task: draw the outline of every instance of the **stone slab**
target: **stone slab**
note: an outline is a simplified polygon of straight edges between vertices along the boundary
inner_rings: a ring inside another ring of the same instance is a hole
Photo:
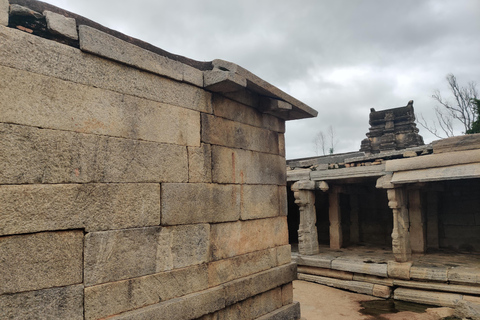
[[[407,280],[411,279],[410,278],[410,270],[412,266],[412,262],[404,262],[402,263],[394,261],[388,261],[387,265],[388,271],[388,277],[393,278]]]
[[[417,303],[447,307],[454,307],[458,301],[462,300],[462,295],[458,294],[450,293],[446,293],[427,291],[413,289],[401,288],[397,288],[394,292],[394,299],[399,300]]]
[[[7,0],[0,0],[0,25],[3,26],[8,26],[9,18],[9,1]]]
[[[385,174],[385,164],[378,164],[380,165],[343,168],[337,169],[323,170],[311,171],[310,176],[311,180],[319,181],[326,180],[345,179],[361,177],[379,177]]]
[[[183,320],[196,319],[202,316],[216,311],[225,308],[225,292],[222,286],[202,291],[166,301],[153,305],[125,313],[108,318],[114,320],[149,320],[153,319],[160,320],[172,320],[170,319]]]
[[[147,306],[207,289],[208,285],[207,270],[206,265],[200,265],[191,267],[120,281],[103,284],[85,288],[85,319],[98,319]]]
[[[254,252],[242,255],[236,256],[232,258],[215,261],[208,264],[208,279],[209,287],[216,286],[231,281],[257,273],[277,266],[276,248],[273,248]]]
[[[353,280],[353,273],[348,272],[329,269],[323,268],[304,266],[298,266],[298,272],[300,273],[320,276],[344,280]]]
[[[83,231],[77,231],[48,232],[0,237],[0,260],[1,264],[0,273],[1,284],[0,289],[0,294],[12,293],[78,284],[82,282],[83,260]]]
[[[0,66],[0,86],[3,98],[0,102],[0,122],[5,122],[38,127],[127,138],[164,143],[171,143],[181,145],[200,146],[200,116],[199,112],[111,91],[75,83],[16,69]]]
[[[476,149],[480,149],[480,134],[467,134],[469,135],[464,135],[438,140],[432,142],[433,152],[436,153],[443,153],[459,151]]]
[[[60,319],[83,320],[83,285],[74,285],[76,286],[59,287],[13,294],[4,295],[0,295],[0,319]]]
[[[278,133],[268,130],[248,125],[207,114],[202,114],[201,119],[201,138],[202,142],[217,145],[235,148],[262,152],[275,154],[279,154],[279,148]]]
[[[239,188],[240,194],[241,210],[240,219],[244,220],[259,219],[280,216],[281,213],[279,191],[279,187],[275,185],[240,185]]]
[[[418,266],[413,265],[410,269],[410,278],[413,279],[420,280],[437,281],[448,282],[448,277],[447,275],[449,267]]]
[[[446,180],[454,180],[463,179],[480,178],[480,163],[474,163],[472,164],[466,164],[444,167],[415,170],[398,172],[394,173],[392,178],[391,183],[396,184],[401,184],[419,182],[441,181]]]
[[[418,289],[430,290],[435,291],[439,291],[452,292],[464,294],[475,294],[480,295],[480,287],[478,286],[460,285],[441,283],[426,282],[412,281],[399,280],[395,279],[394,281],[394,285],[397,286]]]
[[[0,65],[6,66],[91,86],[110,90],[164,103],[204,112],[212,113],[211,100],[211,93],[192,85],[161,77],[155,74],[127,66],[123,63],[119,63],[90,54],[85,54],[81,50],[10,28],[0,28],[0,36],[4,40],[0,49]]]
[[[241,90],[247,86],[247,82],[245,78],[233,72],[229,72],[228,70],[214,68],[213,70],[204,71],[204,85],[206,89],[210,91],[223,93],[234,92]]]
[[[269,184],[286,185],[285,159],[281,156],[245,150],[228,148],[219,146],[212,146],[212,176],[213,182],[220,183],[253,184]]]
[[[233,221],[237,221],[240,217],[241,205],[240,207],[241,200],[240,187],[237,185],[231,185],[192,183],[176,184],[164,183],[162,186],[162,225],[171,225],[201,223],[211,223]]]
[[[78,37],[76,21],[74,18],[69,18],[59,14],[46,10],[42,13],[45,17],[47,23],[47,27],[50,32],[61,35],[70,39],[78,40]]]
[[[307,168],[309,169],[302,169],[288,170],[287,173],[287,181],[295,181],[308,180],[310,179],[310,175],[311,169]]]
[[[157,54],[134,45],[98,30],[84,25],[79,26],[80,46],[81,50],[99,55],[144,70],[179,81],[183,81],[203,88],[203,72],[190,66]]]
[[[353,276],[353,280],[356,281],[366,282],[370,283],[377,284],[384,286],[388,286],[390,287],[394,285],[394,280],[390,278],[386,278],[369,275],[355,273]]]
[[[271,312],[282,307],[282,292],[280,287],[275,289],[271,290],[227,307],[227,308],[218,312],[218,320],[228,320],[232,319],[239,320],[245,320],[256,319],[261,316]]]
[[[225,290],[225,302],[227,306],[246,299],[291,282],[297,278],[296,265],[294,262],[289,264],[270,269],[253,275],[229,282],[224,284]]]
[[[285,121],[274,116],[262,113],[255,109],[242,104],[218,94],[214,94],[213,97],[212,103],[214,115],[220,117],[246,124],[282,133],[285,133]]]
[[[336,259],[336,257],[332,255],[327,255],[321,254],[323,255],[317,255],[309,256],[299,255],[297,258],[297,263],[299,266],[302,265],[315,267],[322,268],[331,268],[331,264],[334,259]]]
[[[101,136],[7,124],[0,124],[0,184],[62,183],[121,182],[186,182],[188,178],[188,162],[187,151],[185,147],[174,145]]]
[[[259,320],[282,320],[287,319],[292,320],[296,320],[300,319],[300,315],[301,313],[300,308],[300,304],[297,302],[292,302],[294,303],[284,306],[277,310],[270,313],[259,318],[256,319]]]
[[[202,143],[200,147],[188,147],[189,181],[191,183],[212,183],[212,174],[211,170],[212,166],[211,155],[211,146],[208,144],[204,144]]]
[[[160,184],[57,184],[53,185],[0,185],[0,235],[6,235],[44,231],[74,229],[84,229],[88,232],[112,229],[119,229],[135,227],[154,226],[160,224]]]
[[[450,282],[459,283],[478,285],[480,284],[480,268],[464,267],[457,267],[453,268],[448,269],[448,279]]]
[[[210,250],[211,260],[218,260],[256,251],[288,244],[288,229],[286,216],[273,218],[223,223],[215,224],[211,225],[210,246]]]
[[[331,268],[333,269],[351,272],[356,273],[366,274],[383,277],[388,277],[387,272],[387,263],[382,264],[374,263],[366,263],[362,261],[353,260],[349,259],[335,259],[332,261]]]
[[[325,277],[300,273],[298,275],[298,279],[317,283],[328,286],[337,288],[351,291],[364,294],[373,295],[374,284],[362,282],[336,279]]]

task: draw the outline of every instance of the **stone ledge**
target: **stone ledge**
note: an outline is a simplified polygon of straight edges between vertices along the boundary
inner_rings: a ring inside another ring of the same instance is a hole
[[[462,299],[462,295],[458,294],[448,293],[443,293],[427,291],[403,288],[399,288],[394,291],[394,299],[417,303],[440,306],[455,307],[456,303]]]
[[[256,319],[259,320],[296,320],[300,319],[301,312],[300,309],[300,304],[297,302],[293,302],[293,303],[285,306],[275,311]]]

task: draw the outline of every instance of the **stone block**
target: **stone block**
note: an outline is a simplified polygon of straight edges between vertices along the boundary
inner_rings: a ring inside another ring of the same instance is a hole
[[[247,86],[247,81],[243,76],[239,75],[234,72],[229,72],[228,70],[216,69],[204,71],[204,87],[209,91],[225,93],[239,91]]]
[[[237,221],[240,216],[240,212],[241,208],[240,203],[241,199],[240,194],[240,186],[236,185],[206,184],[194,184],[190,183],[178,184],[172,184],[166,183],[162,185],[162,225],[171,225],[201,223],[211,223],[233,221]]]
[[[280,201],[279,196],[279,187],[275,185],[241,185],[239,187],[241,204],[241,210],[240,219],[245,220],[258,219],[280,216],[280,210],[279,205]]]
[[[309,256],[299,255],[297,259],[297,264],[299,265],[316,267],[321,268],[331,268],[331,264],[334,259],[336,259],[336,257],[332,255],[326,255],[322,254],[322,255]]]
[[[345,280],[353,280],[353,273],[348,272],[329,269],[313,267],[305,266],[298,266],[298,272],[301,273],[320,276],[325,277],[338,279]]]
[[[234,149],[218,146],[212,146],[212,176],[213,182],[220,183],[265,184],[269,184],[286,185],[286,180],[285,159],[281,156],[238,149]]]
[[[60,319],[83,320],[83,285],[74,285],[76,286],[59,287],[13,294],[4,295],[0,295],[0,319]]]
[[[308,180],[310,179],[310,175],[311,169],[294,169],[296,170],[291,170],[287,171],[287,181],[293,181]]]
[[[374,284],[355,281],[342,280],[319,276],[299,273],[298,278],[299,280],[303,280],[313,282],[332,287],[351,291],[364,294],[373,295],[373,290]]]
[[[292,264],[285,265],[267,270],[253,275],[229,282],[224,284],[225,290],[225,302],[227,306],[246,299],[291,282],[296,279],[296,263],[290,263]]]
[[[188,166],[187,151],[185,147],[174,145],[77,133],[6,124],[0,124],[0,184],[56,183],[127,182],[186,182],[188,178]]]
[[[276,249],[267,249],[246,254],[227,259],[215,261],[208,264],[208,279],[209,287],[215,286],[260,272],[277,266],[276,259]]]
[[[446,282],[448,281],[447,271],[448,273],[448,267],[443,267],[423,266],[419,266],[413,265],[410,269],[410,278],[418,280],[439,281]]]
[[[288,229],[286,217],[277,217],[257,220],[253,220],[223,223],[215,224],[211,225],[210,246],[211,260],[218,260],[256,251],[288,244]]]
[[[149,141],[182,145],[200,146],[200,116],[199,112],[111,91],[92,87],[20,70],[0,66],[0,86],[3,98],[0,102],[0,122],[5,122],[45,128],[96,134]]]
[[[0,65],[6,66],[48,76],[131,95],[168,104],[210,113],[212,112],[211,101],[211,93],[192,85],[161,77],[155,74],[136,69],[120,63],[82,52],[81,50],[10,28],[0,28],[0,37],[4,40],[0,49]]]
[[[301,313],[300,308],[300,304],[297,302],[293,302],[293,303],[285,306],[259,318],[256,319],[259,320],[282,320],[287,319],[292,320],[296,320],[300,319]]]
[[[79,26],[80,44],[81,50],[124,63],[128,65],[179,81],[184,81],[190,83],[199,87],[203,87],[203,72],[192,67],[152,52],[88,26],[83,25]]]
[[[0,289],[0,294],[12,293],[78,284],[82,282],[83,256],[83,231],[63,231],[61,232],[50,232],[0,237],[0,260],[1,264],[0,273],[1,284]]]
[[[408,280],[410,279],[410,270],[412,266],[412,262],[404,262],[402,263],[394,261],[388,261],[387,265],[388,271],[388,277],[392,278]]]
[[[196,319],[221,309],[225,308],[225,293],[223,287],[216,287],[211,289],[202,291],[173,299],[132,311],[124,313],[108,318],[114,320],[147,320],[151,319],[162,320],[172,320],[170,319],[183,320]]]
[[[208,288],[207,269],[205,264],[186,268],[120,281],[103,284],[85,288],[85,319],[98,319],[143,307],[186,295],[195,292],[204,290]]]
[[[276,248],[277,256],[277,265],[281,265],[286,264],[291,262],[291,245],[287,244],[289,245],[280,246]]]
[[[374,296],[386,299],[390,298],[392,291],[391,287],[382,285],[374,284],[372,294]]]
[[[360,273],[383,277],[387,278],[387,264],[371,263],[366,263],[362,261],[351,260],[343,259],[333,259],[331,267],[333,269],[351,272],[356,273]]]
[[[394,281],[393,279],[380,277],[369,275],[363,274],[359,274],[355,273],[353,276],[353,280],[356,281],[366,282],[370,283],[377,284],[384,286],[390,286],[390,287],[394,285]]]
[[[212,178],[211,167],[212,167],[211,160],[211,145],[205,144],[201,144],[201,147],[188,147],[189,171],[189,183],[208,183],[212,182]]]
[[[94,231],[160,225],[160,184],[56,184],[54,185],[0,185],[0,235],[4,235],[44,231],[74,229],[84,229],[89,232]]]
[[[480,320],[480,304],[462,300],[458,301],[457,305],[455,307],[454,316],[459,317],[457,318],[465,319]]]
[[[282,293],[282,305],[287,305],[293,303],[293,283],[289,283],[281,287]]]
[[[445,293],[419,290],[402,288],[397,288],[394,292],[394,299],[399,300],[417,303],[449,307],[454,307],[458,301],[462,300],[462,295],[458,294],[450,293]]]
[[[214,94],[213,96],[212,103],[214,115],[220,117],[246,124],[282,133],[285,133],[285,121],[271,115],[263,114],[257,110],[235,101],[227,98],[222,95]]]
[[[7,0],[0,0],[0,26],[8,26],[9,18],[9,1]]]
[[[201,119],[201,138],[202,142],[217,145],[262,152],[275,154],[279,154],[279,150],[278,133],[268,130],[233,121],[207,114],[202,114]]]
[[[43,13],[46,19],[47,25],[48,30],[52,33],[60,35],[74,40],[78,40],[77,26],[74,18],[69,18],[59,14],[49,11],[45,10]]]
[[[278,189],[279,187],[278,193],[279,191],[279,208],[280,212],[279,215],[282,216],[287,216],[288,214],[288,205],[287,194],[287,190],[286,186],[279,186]]]
[[[480,268],[468,267],[453,267],[455,268],[450,268],[448,271],[448,279],[450,282],[459,283],[471,284],[478,285],[480,284]]]
[[[256,319],[261,316],[269,313],[277,309],[282,307],[282,291],[279,287],[240,302],[230,306],[219,312],[219,320],[229,320],[233,319],[238,320],[245,320]]]

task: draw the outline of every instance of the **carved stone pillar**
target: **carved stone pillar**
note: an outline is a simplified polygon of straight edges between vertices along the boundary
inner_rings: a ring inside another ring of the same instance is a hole
[[[300,221],[298,233],[298,237],[299,253],[303,255],[310,255],[317,254],[319,251],[318,238],[316,224],[315,195],[315,181],[305,180],[303,181],[298,181],[292,185],[291,189],[294,192],[295,202],[299,207],[300,213]]]
[[[411,260],[411,250],[409,228],[409,213],[407,207],[407,203],[404,188],[393,188],[387,190],[388,202],[389,207],[393,210],[392,249],[396,262],[406,262]]]
[[[334,186],[329,194],[329,215],[330,227],[329,231],[330,235],[330,249],[341,249],[343,242],[343,238],[341,220],[340,195],[340,191],[338,186]]]

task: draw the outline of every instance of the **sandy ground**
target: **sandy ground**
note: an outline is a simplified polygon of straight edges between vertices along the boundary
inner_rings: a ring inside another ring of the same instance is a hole
[[[443,312],[448,312],[447,308],[439,308],[427,309],[426,313],[403,312],[387,314],[383,314],[378,316],[370,316],[360,313],[361,308],[360,301],[366,301],[377,300],[379,299],[371,296],[354,293],[317,284],[298,280],[293,282],[294,292],[294,300],[300,302],[301,308],[302,319],[311,320],[319,320],[323,319],[334,320],[339,320],[343,319],[348,320],[438,320],[447,315]]]

